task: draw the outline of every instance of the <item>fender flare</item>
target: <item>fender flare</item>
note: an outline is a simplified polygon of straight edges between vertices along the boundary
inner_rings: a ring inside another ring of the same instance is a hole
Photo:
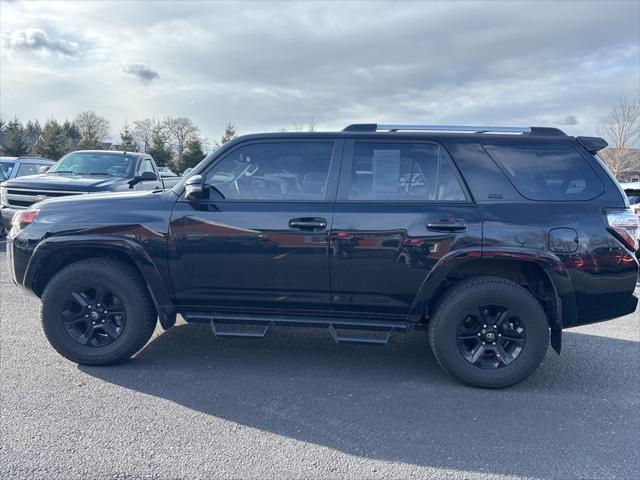
[[[51,255],[62,250],[78,248],[93,248],[103,250],[110,250],[123,254],[132,261],[142,276],[149,292],[159,317],[162,328],[167,329],[175,324],[176,318],[176,307],[158,269],[145,249],[133,239],[116,236],[104,235],[73,235],[71,236],[55,236],[44,239],[38,244],[33,253],[25,271],[24,284],[33,286],[35,282],[40,269]]]
[[[512,247],[485,247],[462,249],[450,252],[439,260],[424,280],[410,308],[408,319],[417,323],[428,311],[427,306],[447,276],[463,265],[472,262],[497,262],[507,260],[513,260],[532,263],[539,267],[547,277],[554,292],[556,307],[555,318],[550,319],[552,334],[552,345],[558,352],[560,348],[560,335],[563,324],[573,324],[577,315],[576,302],[572,283],[564,265],[557,256],[545,251]]]

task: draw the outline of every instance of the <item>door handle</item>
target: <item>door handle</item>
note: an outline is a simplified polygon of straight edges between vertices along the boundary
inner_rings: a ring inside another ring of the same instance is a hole
[[[427,229],[432,231],[441,232],[459,232],[467,230],[467,226],[462,220],[456,219],[440,219],[426,225]]]
[[[328,224],[324,218],[294,218],[289,221],[289,225],[292,229],[305,230],[315,231],[320,230],[324,230]]]

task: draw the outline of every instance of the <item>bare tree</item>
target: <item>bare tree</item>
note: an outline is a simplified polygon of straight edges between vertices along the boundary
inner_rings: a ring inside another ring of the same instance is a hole
[[[299,121],[297,120],[292,123],[292,131],[297,132],[304,132],[302,131],[312,132],[316,131],[317,127],[317,123],[312,115],[309,121]],[[286,131],[284,128],[282,131]]]
[[[139,146],[139,149],[144,153],[148,153],[151,143],[152,135],[155,127],[157,123],[155,119],[151,119],[147,118],[147,119],[136,121],[133,124],[133,134],[135,139]]]
[[[199,133],[199,129],[190,119],[183,117],[179,117],[175,118],[171,117],[167,117],[163,123],[171,139],[174,148],[179,157],[181,156],[185,149],[186,143],[189,139]]]
[[[602,152],[602,157],[617,178],[621,178],[626,171],[640,167],[637,158],[631,150],[640,140],[640,98],[632,99],[622,98],[612,109],[607,117],[599,127],[599,134],[607,140],[609,147]]]
[[[86,111],[77,115],[74,122],[80,132],[82,140],[86,145],[96,145],[107,140],[110,135],[110,124],[107,119],[98,115],[93,111]]]

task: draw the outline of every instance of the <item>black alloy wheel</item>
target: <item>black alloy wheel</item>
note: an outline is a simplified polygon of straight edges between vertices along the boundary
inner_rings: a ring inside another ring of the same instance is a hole
[[[461,320],[458,326],[456,336],[459,351],[470,364],[483,369],[496,369],[505,367],[515,361],[521,353],[526,343],[526,332],[523,322],[516,316],[512,315],[509,309],[503,306],[495,305],[484,305],[471,312]]]
[[[93,347],[102,347],[110,344],[122,335],[126,320],[126,314],[121,300],[116,294],[106,287],[99,285],[88,285],[87,287],[69,292],[62,306],[61,319],[67,332],[74,340],[82,345]]]

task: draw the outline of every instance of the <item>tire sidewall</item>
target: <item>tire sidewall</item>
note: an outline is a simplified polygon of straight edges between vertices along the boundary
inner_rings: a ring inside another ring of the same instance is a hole
[[[438,311],[432,338],[432,345],[439,361],[446,371],[464,382],[475,386],[496,387],[511,385],[525,378],[538,367],[545,355],[549,340],[549,330],[546,316],[541,306],[533,296],[516,284],[502,283],[484,283],[459,290],[457,301],[449,302]],[[514,316],[518,316],[525,330],[526,336],[526,343],[518,357],[510,364],[494,370],[480,368],[468,362],[459,350],[456,336],[458,326],[470,311],[482,305],[498,305],[508,308]]]

